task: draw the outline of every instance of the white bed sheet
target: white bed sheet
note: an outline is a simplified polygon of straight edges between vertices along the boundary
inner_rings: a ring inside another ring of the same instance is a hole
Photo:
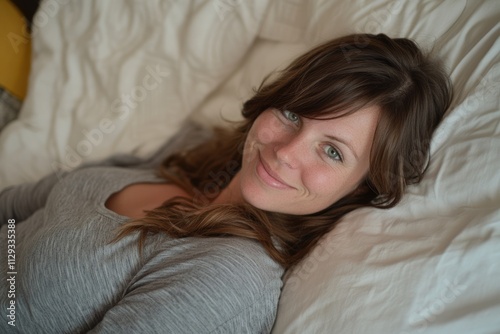
[[[241,105],[268,72],[284,65],[295,56],[323,41],[352,32],[379,33],[412,38],[444,59],[456,88],[454,104],[431,142],[432,160],[422,184],[410,187],[401,204],[390,210],[363,209],[348,215],[298,267],[287,275],[273,333],[500,333],[500,266],[500,100],[498,96],[500,85],[500,3],[496,1],[443,1],[363,0],[347,1],[267,0],[161,1],[78,1],[46,0],[38,13],[33,48],[33,64],[28,96],[19,118],[0,133],[0,187],[36,179],[59,168],[70,169],[85,161],[96,160],[117,152],[147,155],[174,133],[186,118],[205,124],[222,123],[221,118],[238,119]],[[159,85],[148,90],[156,79]]]

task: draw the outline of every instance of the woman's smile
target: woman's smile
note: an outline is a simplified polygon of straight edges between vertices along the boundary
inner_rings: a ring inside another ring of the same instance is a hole
[[[259,151],[258,156],[258,160],[256,166],[256,170],[257,174],[262,181],[266,184],[274,188],[281,189],[292,189],[292,187],[276,174],[262,158],[262,157]]]

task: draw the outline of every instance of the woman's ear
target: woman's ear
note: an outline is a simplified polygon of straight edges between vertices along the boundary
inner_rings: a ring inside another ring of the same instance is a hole
[[[353,193],[357,193],[364,192],[368,187],[369,189],[368,175],[365,175],[358,183]]]
[[[351,194],[357,196],[370,193],[377,193],[376,191],[368,180],[368,177],[366,177],[362,179],[362,180],[352,192]]]

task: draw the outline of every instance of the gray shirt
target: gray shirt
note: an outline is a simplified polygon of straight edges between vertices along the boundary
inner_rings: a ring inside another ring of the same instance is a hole
[[[116,243],[108,243],[115,235],[115,231],[127,218],[105,208],[104,203],[111,194],[133,183],[144,182],[165,182],[152,174],[153,170],[101,166],[85,168],[68,173],[59,180],[55,174],[36,183],[10,187],[0,193],[0,265],[0,281],[1,333],[267,333],[272,329],[281,287],[282,267],[272,260],[258,242],[242,238],[231,237],[174,239],[162,234],[149,236],[141,259],[137,246],[137,234],[130,235]],[[12,267],[8,268],[7,244],[11,244],[15,233],[15,261],[10,257]],[[15,327],[8,324],[12,319],[11,301],[15,301]],[[15,224],[7,224],[10,219],[15,219]]]

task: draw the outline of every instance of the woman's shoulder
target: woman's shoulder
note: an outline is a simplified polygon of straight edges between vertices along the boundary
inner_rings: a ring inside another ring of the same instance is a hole
[[[160,242],[141,270],[135,277],[136,281],[131,284],[130,289],[136,291],[151,286],[155,294],[162,295],[161,300],[169,299],[169,296],[177,296],[175,307],[182,309],[182,317],[191,322],[199,318],[205,319],[206,332],[239,332],[243,328],[252,328],[251,332],[269,332],[274,320],[281,291],[283,268],[270,257],[258,242],[248,239],[233,237],[213,237],[209,238],[190,237],[178,239],[169,239],[164,245]],[[147,294],[151,297],[151,290]]]
[[[114,307],[108,311],[99,326],[102,328],[123,326],[123,318],[131,319],[132,323],[143,332],[157,332],[168,328],[170,332],[209,333],[269,333],[275,320],[281,289],[281,267],[269,258],[263,249],[255,241],[231,237],[196,238],[192,237],[173,239],[157,234],[150,237],[140,269],[134,274],[125,291],[122,300]],[[120,327],[121,332],[127,329]]]
[[[156,247],[155,257],[156,255],[162,262],[166,256],[169,262],[173,263],[184,263],[201,264],[201,270],[205,267],[213,269],[216,268],[222,272],[229,273],[233,273],[237,275],[245,275],[254,276],[265,281],[276,278],[280,278],[283,273],[283,267],[270,257],[262,245],[257,241],[245,238],[237,237],[190,237],[188,238],[174,239],[174,245],[170,241],[167,246],[161,243]]]
[[[246,238],[236,237],[219,237],[217,238],[209,238],[213,241],[208,240],[204,240],[200,248],[206,250],[215,263],[222,266],[230,266],[241,271],[242,275],[252,275],[259,276],[258,278],[264,280],[280,278],[283,272],[282,266],[272,259],[260,242]]]
[[[237,237],[190,237],[178,239],[170,239],[165,243],[157,243],[156,249],[152,253],[152,259],[147,262],[147,268],[142,268],[147,271],[155,267],[154,271],[161,270],[166,270],[187,281],[194,280],[193,282],[204,277],[204,284],[212,285],[212,289],[232,289],[246,295],[256,295],[265,291],[274,291],[279,293],[282,285],[282,277],[284,270],[282,266],[270,257],[262,245],[254,240]]]

